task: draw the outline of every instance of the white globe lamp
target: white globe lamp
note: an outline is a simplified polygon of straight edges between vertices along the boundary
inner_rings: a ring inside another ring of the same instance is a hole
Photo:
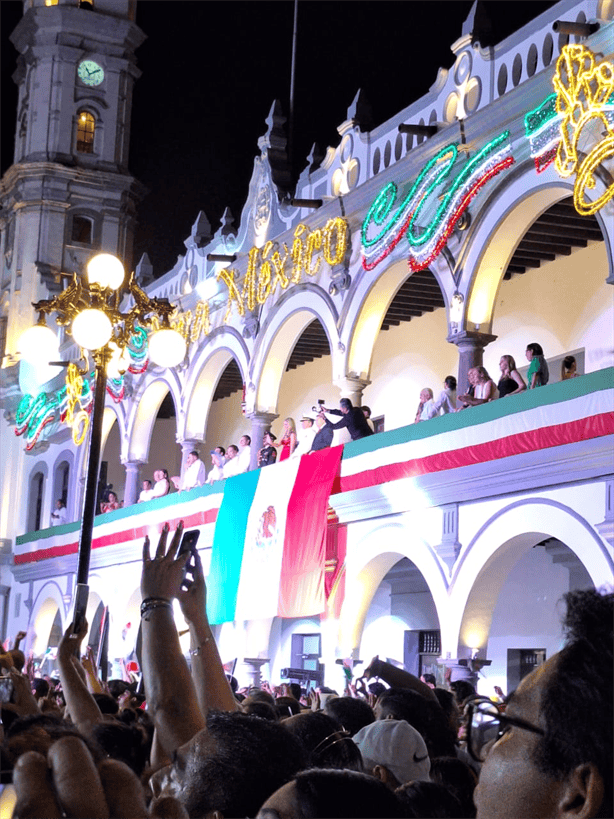
[[[102,310],[94,309],[87,309],[80,312],[74,319],[72,325],[72,334],[73,338],[78,345],[84,349],[93,350],[98,349],[106,345],[112,335],[112,325],[110,320]]]
[[[36,324],[24,332],[21,336],[19,342],[19,351],[23,360],[32,364],[40,364],[43,359],[46,363],[49,359],[49,353],[51,349],[57,354],[58,344],[58,339],[55,333],[45,325],[41,324]]]
[[[106,253],[100,253],[95,256],[88,262],[87,267],[88,280],[90,284],[97,284],[101,287],[116,290],[120,288],[124,280],[125,276],[124,268],[121,262],[116,256]]]
[[[176,366],[185,358],[187,347],[185,340],[177,331],[170,329],[160,329],[151,336],[149,340],[149,354],[152,361],[159,366],[167,368]]]

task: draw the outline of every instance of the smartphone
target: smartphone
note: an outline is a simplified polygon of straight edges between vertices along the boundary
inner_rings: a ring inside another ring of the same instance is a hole
[[[10,702],[13,692],[13,683],[11,679],[7,677],[0,677],[0,703],[6,703]]]
[[[178,553],[178,556],[190,551],[191,555],[185,566],[182,584],[182,588],[188,588],[194,579],[196,546],[201,532],[197,529],[184,532]]]

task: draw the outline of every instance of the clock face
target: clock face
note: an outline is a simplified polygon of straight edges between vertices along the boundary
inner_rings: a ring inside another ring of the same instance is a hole
[[[78,67],[78,75],[81,81],[86,84],[92,86],[100,85],[104,79],[104,72],[102,67],[94,61],[90,60],[83,60]]]

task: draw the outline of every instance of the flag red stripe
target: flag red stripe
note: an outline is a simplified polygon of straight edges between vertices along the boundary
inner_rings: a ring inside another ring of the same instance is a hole
[[[325,609],[324,580],[328,502],[335,477],[339,473],[343,447],[337,446],[302,457],[289,503],[284,542],[278,606],[278,615],[282,617],[295,617],[320,614]]]

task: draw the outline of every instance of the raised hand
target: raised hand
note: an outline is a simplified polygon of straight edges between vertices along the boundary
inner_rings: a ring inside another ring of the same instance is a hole
[[[162,530],[154,558],[150,558],[150,542],[148,537],[145,538],[143,550],[143,567],[141,583],[141,591],[144,600],[150,598],[161,599],[169,601],[180,596],[184,570],[190,555],[189,551],[178,557],[177,556],[184,525],[180,520],[167,550],[167,540],[169,532],[169,523],[165,524]]]

